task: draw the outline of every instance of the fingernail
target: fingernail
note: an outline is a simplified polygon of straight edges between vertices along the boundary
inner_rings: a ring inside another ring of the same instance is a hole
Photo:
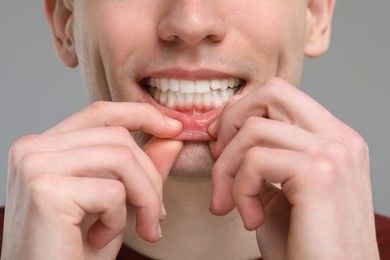
[[[208,128],[208,132],[210,135],[215,137],[216,136],[217,126],[219,122],[219,119],[216,120],[212,123],[210,124]]]
[[[162,237],[162,233],[161,226],[159,223],[158,228],[158,239],[160,240]]]
[[[162,215],[161,220],[164,220],[166,218],[167,214],[164,204],[162,204],[161,207],[161,213]]]
[[[212,156],[215,157],[214,152],[215,152],[216,142],[217,141],[210,141],[209,144],[209,148]]]
[[[176,128],[179,128],[177,127],[181,126],[181,122],[179,121],[166,116],[165,119],[168,124]]]

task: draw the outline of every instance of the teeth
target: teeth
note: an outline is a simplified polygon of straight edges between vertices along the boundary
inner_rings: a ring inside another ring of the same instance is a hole
[[[221,105],[222,105],[221,98],[217,91],[213,91],[212,94],[212,99],[215,107],[217,107]]]
[[[177,100],[176,100],[178,108],[179,107],[184,107],[186,103],[185,100],[185,94],[184,94],[180,92],[176,92],[176,96]],[[175,93],[174,91],[173,93]]]
[[[216,89],[220,89],[221,87],[221,81],[219,80],[212,80],[210,85],[211,89],[216,90]]]
[[[167,92],[168,94],[168,102],[167,106],[170,108],[174,108],[174,107],[176,100],[176,93],[172,91]]]
[[[166,105],[168,100],[168,92],[162,92],[160,91],[161,92],[160,97],[160,101],[159,101],[162,105]],[[156,90],[158,91],[160,90]]]
[[[158,103],[171,109],[184,110],[191,110],[193,109],[206,111],[219,106],[227,102],[235,93],[242,83],[240,79],[236,78],[205,80],[192,81],[176,79],[160,78],[148,78],[147,80],[148,90],[150,94]]]
[[[193,103],[195,107],[199,109],[203,109],[203,105],[202,98],[203,94],[201,93],[195,93],[194,95],[194,99]]]
[[[170,90],[173,91],[177,92],[180,91],[180,84],[179,80],[175,79],[170,79]]]
[[[194,94],[192,93],[187,93],[184,95],[185,99],[185,109],[189,110],[190,109],[193,107],[194,99]]]
[[[205,93],[210,91],[210,81],[206,80],[202,80],[200,81],[196,81],[195,84],[195,92],[198,93]]]
[[[229,89],[226,91],[215,91],[204,93],[185,93],[169,91],[164,92],[160,89],[156,89],[153,97],[158,103],[171,109],[188,110],[194,109],[201,110],[209,110],[213,108],[213,107],[217,107],[225,103],[234,95],[234,89]]]
[[[195,82],[193,81],[182,80],[178,81],[180,82],[180,91],[183,93],[194,93],[195,91]]]
[[[229,80],[225,79],[221,81],[221,90],[223,91],[227,90],[228,86],[229,88],[228,81]]]
[[[166,91],[170,89],[170,84],[169,79],[163,78],[161,79],[160,80],[160,86],[162,91]]]
[[[211,104],[211,92],[206,92],[208,93],[204,93],[203,96],[203,103],[207,110]]]
[[[186,93],[204,93],[209,92],[212,90],[220,90],[224,91],[229,88],[233,88],[241,85],[241,80],[237,78],[222,79],[204,80],[200,80],[194,81],[174,79],[162,78],[147,78],[147,85],[161,90],[164,92],[170,90],[170,91]]]
[[[236,78],[234,78],[234,86],[237,86],[241,84],[241,83],[240,79]]]
[[[222,103],[226,103],[229,99],[230,98],[228,92],[229,91],[224,91],[222,92],[221,93],[221,101]],[[231,94],[234,95],[234,94],[235,93]]]

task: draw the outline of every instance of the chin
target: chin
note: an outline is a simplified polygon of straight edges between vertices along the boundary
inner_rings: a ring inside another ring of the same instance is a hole
[[[170,176],[211,176],[212,168],[215,162],[211,154],[208,141],[184,141],[184,145],[175,162],[171,169]],[[142,147],[153,137],[142,132],[131,132],[132,136],[139,146]]]
[[[170,176],[211,176],[212,167],[215,161],[212,156],[210,151],[208,142],[190,141],[185,141],[184,146],[182,150],[176,160],[171,170]]]

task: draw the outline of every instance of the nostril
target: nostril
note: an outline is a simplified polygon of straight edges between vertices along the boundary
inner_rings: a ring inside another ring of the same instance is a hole
[[[204,2],[200,5],[192,1],[177,1],[162,15],[158,25],[158,35],[161,40],[174,43],[181,42],[191,46],[198,44],[207,40],[207,42],[213,42],[220,41],[225,37],[226,31],[225,23],[223,20],[223,15],[216,11],[211,0],[209,4],[204,4]]]

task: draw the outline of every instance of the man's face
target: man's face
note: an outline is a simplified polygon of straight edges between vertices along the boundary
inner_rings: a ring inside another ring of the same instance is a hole
[[[177,139],[186,140],[184,149],[176,161],[173,172],[187,175],[196,174],[208,174],[213,163],[208,144],[209,138],[206,128],[220,115],[224,103],[234,95],[243,96],[260,87],[264,81],[274,77],[281,77],[299,86],[306,40],[306,34],[308,5],[306,0],[285,1],[281,0],[245,1],[217,0],[192,1],[118,0],[74,0],[72,4],[74,10],[72,27],[77,56],[85,83],[91,100],[103,100],[141,102],[150,103],[163,113],[183,122],[184,130]],[[136,133],[135,137],[142,146],[150,137],[143,133]]]

